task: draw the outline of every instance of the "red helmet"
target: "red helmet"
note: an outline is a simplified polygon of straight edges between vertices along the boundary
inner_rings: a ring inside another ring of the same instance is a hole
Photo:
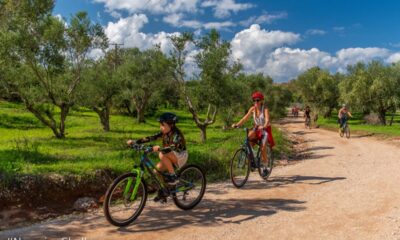
[[[255,92],[252,94],[252,98],[253,100],[258,98],[259,99],[264,100],[264,96],[261,92],[257,91],[258,92]]]

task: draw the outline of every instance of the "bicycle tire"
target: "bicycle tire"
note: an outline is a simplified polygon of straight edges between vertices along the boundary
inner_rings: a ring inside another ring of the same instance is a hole
[[[112,194],[115,189],[118,185],[120,183],[127,178],[131,177],[136,178],[136,173],[126,173],[116,178],[111,184],[107,190],[105,197],[105,199],[103,205],[103,211],[106,218],[108,222],[116,226],[121,227],[129,225],[137,219],[143,210],[146,203],[148,191],[147,193],[147,186],[144,180],[142,178],[141,181],[143,194],[142,192],[142,198],[139,206],[132,216],[125,220],[119,221],[114,218],[110,212],[110,203]]]
[[[189,169],[196,169],[200,174],[201,172],[201,187],[199,195],[198,195],[194,201],[187,205],[182,203],[176,194],[176,192],[172,193],[172,197],[175,205],[179,208],[183,210],[188,210],[192,209],[199,204],[203,197],[206,189],[206,177],[204,172],[199,166],[193,165],[185,165],[179,170],[177,174],[179,178]],[[184,192],[184,196],[186,193],[191,190],[189,190],[186,192]]]
[[[245,149],[241,148],[235,152],[235,153],[230,163],[230,176],[232,184],[237,188],[240,188],[244,186],[247,181],[250,174],[250,160],[248,157],[248,155]],[[235,165],[236,164],[240,164],[235,162],[236,158],[238,155],[239,154],[243,154],[240,156],[245,156],[245,161],[244,159],[243,167],[245,167],[248,169],[245,169],[245,174],[243,179],[241,182],[235,181],[234,169]]]

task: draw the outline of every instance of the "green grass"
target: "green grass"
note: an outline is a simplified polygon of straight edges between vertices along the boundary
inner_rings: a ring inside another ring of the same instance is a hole
[[[357,132],[369,134],[376,134],[383,135],[391,137],[396,136],[400,136],[400,115],[398,112],[395,116],[392,126],[386,125],[388,126],[378,125],[372,125],[366,124],[363,118],[361,113],[354,113],[352,118],[349,119],[349,124],[352,132]],[[333,113],[331,118],[323,119],[325,118],[319,118],[318,123],[321,127],[334,130],[338,129],[339,126],[337,122],[337,112]],[[387,122],[388,124],[392,116],[387,114]]]
[[[147,124],[137,124],[132,117],[112,114],[110,124],[112,130],[107,133],[103,132],[97,115],[93,111],[82,109],[72,111],[67,120],[66,125],[67,137],[63,139],[56,139],[49,128],[44,126],[30,113],[22,105],[0,101],[0,173],[9,177],[19,174],[42,174],[51,173],[87,175],[89,176],[99,169],[110,169],[116,173],[128,172],[139,159],[138,153],[128,150],[125,145],[126,139],[135,139],[153,134],[159,131],[159,124],[155,121],[155,117],[147,117]],[[244,132],[239,130],[227,131],[222,130],[222,123],[218,122],[207,129],[207,143],[203,144],[199,141],[199,130],[194,124],[189,114],[182,110],[169,110],[177,113],[180,118],[178,126],[183,132],[187,141],[189,156],[189,163],[195,163],[204,167],[207,172],[208,179],[212,181],[227,178],[230,157],[243,140]],[[274,128],[274,135],[277,146],[274,150],[276,155],[281,152],[290,153],[289,143],[279,131]],[[151,158],[155,161],[159,159],[154,153]]]

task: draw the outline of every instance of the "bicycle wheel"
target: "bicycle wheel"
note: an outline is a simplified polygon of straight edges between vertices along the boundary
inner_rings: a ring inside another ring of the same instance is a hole
[[[347,138],[349,139],[350,137],[350,128],[346,125],[345,131],[346,137]]]
[[[238,149],[231,160],[230,167],[230,174],[231,180],[234,186],[238,188],[240,188],[247,182],[250,172],[250,161],[248,158],[247,151],[246,153],[245,149],[241,148],[242,149]]]
[[[344,135],[343,129],[340,127],[339,129],[339,133],[340,137],[343,137]]]
[[[132,194],[134,189],[137,178],[135,173],[129,173],[122,175],[114,180],[114,181],[107,190],[103,206],[103,210],[106,218],[108,222],[116,226],[126,226],[135,221],[142,211],[145,205],[147,197],[147,187],[145,182],[141,179],[138,187],[136,196],[132,199]]]
[[[194,208],[202,199],[204,195],[206,187],[206,178],[204,173],[200,167],[193,165],[187,165],[178,171],[179,181],[176,186],[175,190],[172,194],[175,205],[181,209],[188,210]]]
[[[267,180],[270,175],[271,175],[274,164],[272,150],[270,146],[271,145],[267,145],[266,149],[267,151],[267,153],[268,163],[266,167],[264,163],[261,159],[261,157],[259,157],[257,161],[259,161],[258,166],[259,166],[258,170],[260,177],[261,177],[265,180]],[[263,170],[267,168],[268,174],[264,176]]]

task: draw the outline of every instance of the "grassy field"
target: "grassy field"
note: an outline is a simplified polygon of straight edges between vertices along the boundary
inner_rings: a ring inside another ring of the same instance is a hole
[[[350,128],[352,132],[357,132],[369,134],[377,134],[391,136],[400,136],[400,115],[398,112],[395,116],[392,126],[374,125],[365,124],[361,113],[353,113],[353,118],[349,119]],[[332,114],[333,117],[325,119],[323,118],[319,118],[318,123],[320,127],[331,129],[338,129],[337,116],[337,111]],[[387,122],[389,122],[392,116],[387,114]]]
[[[107,133],[102,131],[98,117],[93,111],[83,109],[72,111],[68,117],[66,125],[67,137],[61,140],[53,137],[51,130],[40,123],[31,113],[24,109],[23,105],[0,101],[0,173],[10,178],[18,174],[44,174],[48,173],[75,174],[89,176],[99,169],[110,169],[117,173],[129,171],[138,160],[139,154],[127,149],[125,143],[127,139],[135,139],[156,133],[159,129],[159,125],[156,121],[156,117],[147,117],[147,124],[137,124],[133,118],[121,115],[111,115],[111,131]],[[238,130],[222,131],[222,123],[218,122],[208,128],[207,134],[208,140],[206,144],[201,144],[199,140],[199,132],[188,113],[184,111],[167,110],[176,112],[180,118],[178,126],[183,132],[186,138],[189,152],[189,163],[199,164],[205,168],[207,172],[208,179],[212,181],[227,178],[229,161],[234,151],[242,141],[244,136],[244,131]],[[281,152],[290,153],[290,147],[287,140],[275,129],[273,133],[278,146],[273,150],[278,154]],[[152,159],[158,160],[157,155],[151,155]]]

